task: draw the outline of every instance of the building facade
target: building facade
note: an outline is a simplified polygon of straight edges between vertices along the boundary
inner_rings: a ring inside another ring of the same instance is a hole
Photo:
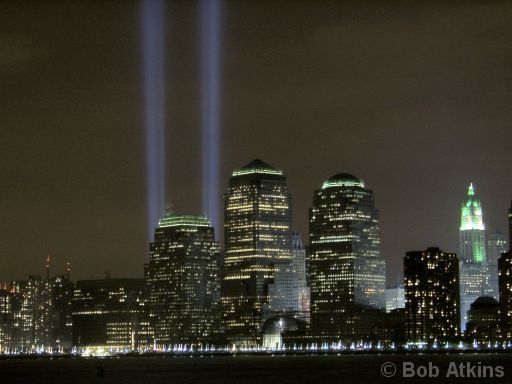
[[[276,273],[284,272],[288,276],[286,269],[290,267],[292,262],[291,233],[291,197],[286,184],[286,179],[283,172],[257,159],[233,172],[230,178],[228,189],[224,196],[224,216],[225,248],[223,268],[222,294],[223,324],[227,335],[232,342],[240,344],[253,344],[261,340],[261,332],[264,320],[287,310],[279,302],[273,301],[271,285],[275,283]]]
[[[337,174],[324,182],[322,188],[314,192],[313,207],[310,211],[309,226],[310,235],[309,273],[311,293],[311,324],[313,335],[323,339],[349,339],[360,336],[366,332],[358,327],[365,323],[363,314],[385,309],[385,261],[380,257],[379,218],[378,211],[375,207],[372,191],[366,188],[363,181],[349,174]]]
[[[459,234],[460,246],[460,289],[461,315],[460,324],[463,331],[468,320],[467,315],[470,306],[478,297],[492,295],[490,284],[490,275],[489,268],[486,257],[485,236],[485,228],[483,220],[482,206],[480,201],[476,196],[472,182],[469,187],[466,200],[462,203],[461,212],[461,222]]]
[[[214,230],[206,217],[202,216],[169,214],[160,220],[155,232],[154,242],[150,244],[150,254],[149,263],[146,268],[146,288],[150,319],[154,332],[154,343],[157,349],[168,348],[173,344],[184,343],[204,343],[215,334],[220,332],[220,289],[221,265],[220,244],[215,240]]]
[[[395,286],[386,288],[385,294],[386,298],[386,312],[389,313],[394,310],[401,309],[405,308],[405,290],[403,285],[399,285]]]
[[[143,297],[144,289],[144,279],[117,279],[107,278],[100,280],[91,280],[77,281],[72,302],[72,328],[73,344],[75,351],[85,355],[92,354],[99,354],[111,352],[123,352],[135,350],[150,343],[151,334],[146,314]]]
[[[498,270],[498,261],[502,253],[507,252],[508,248],[508,245],[506,237],[503,233],[498,230],[487,234],[487,249],[486,253],[489,275],[489,296],[493,297],[497,300],[499,300],[499,293]]]
[[[459,261],[455,253],[446,253],[437,248],[429,248],[425,251],[419,251],[407,252],[404,261],[405,308],[406,316],[406,336],[408,341],[412,343],[430,343],[434,341],[453,340],[458,337],[460,332],[459,325],[460,321],[459,302]]]
[[[499,280],[500,302],[500,322],[502,335],[505,339],[510,340],[512,339],[512,250],[506,253],[503,253],[499,260]]]

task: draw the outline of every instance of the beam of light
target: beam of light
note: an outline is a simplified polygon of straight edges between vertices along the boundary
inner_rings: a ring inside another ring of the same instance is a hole
[[[143,68],[145,123],[146,182],[147,213],[148,225],[148,240],[152,242],[152,236],[154,229],[165,210],[165,74],[165,40],[164,17],[165,7],[164,0],[141,0],[142,34]]]
[[[200,0],[200,19],[201,31],[200,35],[201,85],[201,120],[202,142],[202,211],[210,220],[216,231],[216,235],[219,236],[219,206],[220,202],[219,179],[220,111],[220,12],[221,4],[220,0]]]

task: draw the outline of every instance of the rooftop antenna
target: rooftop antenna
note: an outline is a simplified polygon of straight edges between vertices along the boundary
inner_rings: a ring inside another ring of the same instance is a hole
[[[68,282],[70,279],[70,274],[71,270],[70,263],[68,260],[66,263],[66,275]]]
[[[51,257],[52,256],[48,255],[46,261],[46,277],[48,281],[50,278],[50,267]]]

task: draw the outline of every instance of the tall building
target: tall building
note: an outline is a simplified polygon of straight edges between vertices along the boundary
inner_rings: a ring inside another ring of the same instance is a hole
[[[19,346],[20,344],[20,330],[18,325],[15,320],[15,315],[20,309],[20,298],[6,286],[0,288],[0,355],[6,353],[12,353],[20,350]]]
[[[472,182],[469,187],[466,200],[462,203],[461,212],[461,222],[459,234],[460,244],[460,277],[461,329],[465,330],[466,324],[468,320],[467,313],[471,305],[479,296],[488,296],[491,292],[489,267],[486,259],[485,238],[485,228],[483,220],[482,208],[480,200],[476,196]]]
[[[385,263],[380,255],[379,222],[378,211],[375,207],[372,191],[366,188],[363,181],[349,174],[337,174],[324,182],[322,188],[314,192],[313,207],[310,211],[309,229],[310,233],[309,238],[310,242],[309,267],[311,295],[311,325],[315,337],[333,339],[358,337],[363,331],[357,328],[365,322],[359,318],[360,313],[372,309],[385,309]]]
[[[503,253],[499,260],[499,283],[500,299],[501,329],[503,337],[508,340],[512,340],[512,250],[506,253]]]
[[[77,281],[72,304],[72,326],[73,346],[80,352],[86,354],[94,354],[109,351],[121,352],[134,350],[149,343],[150,333],[149,326],[146,316],[143,297],[144,279],[115,279],[107,278],[102,280],[91,280]]]
[[[401,309],[405,308],[405,290],[403,285],[399,285],[395,286],[386,288],[385,294],[386,300],[386,312],[389,313],[396,309]]]
[[[273,282],[269,284],[269,298],[268,305],[265,306],[264,312],[271,313],[277,315],[288,315],[305,321],[309,321],[309,290],[306,283],[305,251],[299,234],[294,232],[292,235],[292,259],[290,263],[282,264],[278,264],[274,276]]]
[[[509,245],[512,251],[512,200],[511,202],[511,207],[508,212],[509,231]]]
[[[497,300],[499,300],[498,266],[498,261],[502,253],[506,252],[508,250],[508,246],[506,238],[504,234],[498,230],[487,235],[487,249],[486,253],[488,265],[489,275],[489,296],[493,297]]]
[[[149,263],[146,268],[146,287],[150,318],[154,331],[154,343],[157,348],[168,348],[169,344],[182,343],[201,343],[208,339],[220,329],[220,277],[221,269],[220,244],[215,240],[214,231],[209,221],[203,216],[168,214],[159,223],[155,230],[154,242],[150,244],[150,254]]]
[[[224,196],[224,215],[225,247],[222,288],[223,324],[230,340],[239,344],[252,344],[261,339],[262,324],[266,319],[282,312],[286,312],[286,309],[276,305],[272,306],[269,288],[274,282],[278,271],[288,268],[292,262],[291,239],[291,197],[288,191],[283,172],[257,159],[239,169],[234,171],[230,177],[228,189]]]
[[[455,339],[459,334],[459,262],[455,253],[446,253],[437,248],[429,248],[425,251],[419,251],[407,252],[404,262],[405,298],[406,324],[406,334],[408,342],[429,342]]]

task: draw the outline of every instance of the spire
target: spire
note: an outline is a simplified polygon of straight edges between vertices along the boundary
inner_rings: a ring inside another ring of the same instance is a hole
[[[468,196],[474,196],[475,194],[473,184],[471,181],[469,188],[468,189]]]

